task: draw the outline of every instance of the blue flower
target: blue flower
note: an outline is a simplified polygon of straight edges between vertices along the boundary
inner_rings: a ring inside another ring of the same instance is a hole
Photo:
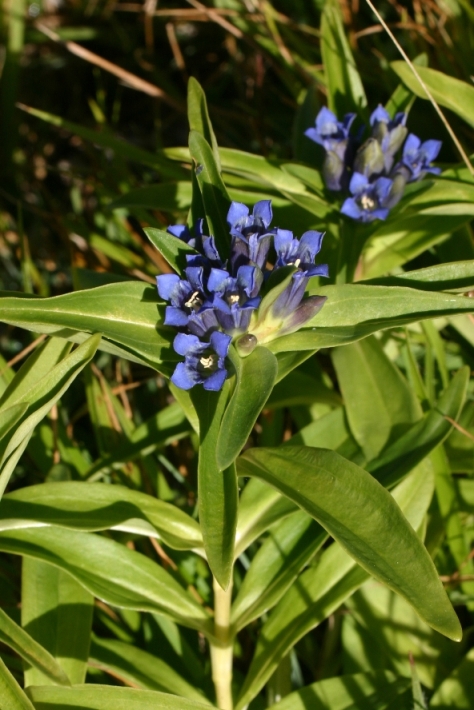
[[[333,151],[338,153],[340,144],[348,139],[351,126],[356,116],[353,112],[345,115],[343,121],[339,122],[335,114],[326,107],[323,107],[319,112],[315,121],[315,128],[308,128],[305,132],[306,136],[315,142],[321,145],[328,151]]]
[[[235,279],[226,270],[212,269],[209,277],[208,288],[213,294],[212,302],[218,322],[226,332],[232,332],[233,334],[247,330],[252,312],[260,305],[261,299],[258,295],[263,281],[263,274],[258,267],[247,265],[239,266]]]
[[[307,276],[328,276],[328,264],[316,265],[314,263],[316,256],[320,251],[324,234],[313,230],[305,232],[300,239],[295,239],[292,232],[288,230],[277,229],[274,240],[274,244],[277,255],[277,260],[275,264],[275,268],[293,265],[305,272]]]
[[[255,265],[262,269],[264,268],[271,243],[271,236],[273,232],[269,229],[273,216],[270,200],[262,200],[255,204],[251,215],[249,208],[238,202],[232,202],[227,215],[227,220],[232,238],[232,249],[231,266],[234,274],[239,266],[247,264]]]
[[[162,299],[171,303],[171,305],[166,307],[164,324],[179,327],[184,327],[188,325],[190,315],[201,310],[207,300],[203,280],[203,267],[188,267],[185,271],[187,279],[182,279],[176,274],[164,274],[156,277],[158,292]]]
[[[393,181],[388,178],[381,177],[371,184],[368,180],[367,177],[359,173],[355,172],[352,177],[349,187],[353,197],[347,198],[341,207],[341,212],[355,220],[363,222],[370,222],[376,219],[384,220],[388,216],[389,210],[387,206],[393,184]]]
[[[231,340],[230,336],[217,331],[211,334],[209,343],[200,341],[198,337],[192,334],[178,334],[174,340],[173,346],[176,352],[185,357],[185,362],[178,363],[171,378],[172,383],[181,389],[188,390],[197,384],[202,384],[205,390],[218,391],[222,388],[228,372],[225,367],[225,361]]]
[[[439,174],[441,172],[440,168],[431,166],[431,162],[436,159],[441,148],[442,142],[437,140],[428,140],[422,143],[420,139],[413,134],[410,134],[405,142],[401,162],[396,166],[395,171],[399,172],[406,173],[407,182],[411,182],[420,179],[427,173]]]
[[[224,266],[217,249],[213,236],[204,235],[203,229],[204,219],[199,219],[196,224],[193,235],[186,225],[172,225],[167,228],[167,232],[180,239],[200,253],[197,255],[186,255],[187,266],[208,268],[212,266],[220,267]]]

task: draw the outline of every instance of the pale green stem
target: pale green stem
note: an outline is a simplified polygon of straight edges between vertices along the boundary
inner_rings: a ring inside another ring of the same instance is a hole
[[[232,685],[233,639],[230,630],[230,613],[231,605],[232,583],[225,592],[214,578],[213,586],[214,592],[214,630],[215,642],[210,644],[212,669],[212,676],[215,688],[217,705],[221,710],[233,710]]]

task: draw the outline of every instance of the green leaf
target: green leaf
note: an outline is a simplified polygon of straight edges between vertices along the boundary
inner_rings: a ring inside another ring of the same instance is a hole
[[[85,682],[86,667],[89,651],[93,609],[93,598],[77,581],[63,571],[40,560],[24,558],[22,568],[22,625],[28,632],[55,660],[69,684],[69,679],[73,684]],[[25,669],[25,685],[41,685],[58,684],[58,679],[37,664],[32,664],[33,667]]]
[[[428,249],[442,241],[453,232],[472,220],[473,206],[469,202],[454,203],[419,209],[413,214],[402,213],[399,217],[389,221],[378,227],[365,246],[360,267],[361,278],[368,279],[379,277],[413,259]]]
[[[52,527],[18,530],[0,533],[0,550],[43,560],[69,573],[92,594],[111,605],[141,611],[150,611],[168,616],[187,626],[203,631],[207,628],[208,614],[164,569],[140,553],[133,551],[114,541],[97,535]]]
[[[173,548],[185,550],[202,548],[202,539],[199,526],[192,518],[175,506],[140,492],[117,485],[68,481],[27,486],[6,495],[0,505],[0,531],[19,527],[22,520],[27,527],[33,521],[40,523],[91,532],[109,529],[127,531],[157,538]]]
[[[203,693],[177,673],[172,667],[159,658],[141,649],[122,641],[92,637],[89,665],[110,673],[114,677],[131,684],[135,687],[171,693],[178,696],[210,705]]]
[[[272,608],[277,603],[294,581],[301,570],[317,552],[327,538],[327,532],[304,512],[297,511],[279,523],[270,533],[254,557],[232,606],[231,613],[231,623],[237,631]]]
[[[196,255],[199,253],[182,240],[171,234],[162,230],[151,228],[145,228],[144,232],[152,243],[170,265],[178,274],[182,274],[187,265],[186,260],[186,255]]]
[[[221,168],[219,150],[216,139],[209,116],[207,103],[205,94],[200,84],[194,77],[190,77],[188,83],[187,100],[188,118],[190,129],[199,132],[211,147],[218,170],[221,172]]]
[[[10,672],[5,665],[2,659],[0,659],[0,695],[3,706],[9,710],[35,710],[33,705],[18,684]]]
[[[299,332],[279,338],[268,344],[269,349],[275,353],[290,350],[315,350],[319,348],[349,344],[380,330],[425,319],[474,311],[474,304],[471,299],[443,293],[432,293],[409,288],[398,287],[370,286],[360,284],[344,284],[328,286],[310,286],[308,291],[310,295],[326,296],[327,300],[320,312]]]
[[[231,579],[233,562],[238,505],[237,479],[234,464],[224,470],[219,467],[216,458],[216,448],[221,424],[228,398],[229,386],[228,380],[220,392],[209,392],[200,387],[193,388],[191,397],[199,418],[200,442],[198,468],[198,486],[199,516],[206,555],[213,574],[222,588],[226,589]]]
[[[230,203],[229,197],[211,148],[203,136],[195,131],[191,130],[189,138],[189,146],[191,155],[195,165],[195,173],[203,201],[210,235],[214,237],[219,254],[224,261],[228,256],[230,249],[230,242],[229,229],[226,218]]]
[[[361,710],[365,708],[373,708],[377,710],[384,710],[409,687],[409,679],[400,679],[394,674],[388,671],[369,672],[330,678],[314,683],[292,693],[276,704],[271,706],[271,710],[326,710]]]
[[[5,408],[1,407],[0,414],[0,439],[3,439],[15,425],[23,416],[28,408],[28,403],[21,403]]]
[[[370,577],[336,542],[323,552],[316,564],[309,567],[297,580],[278,604],[262,627],[254,656],[235,709],[242,710],[259,691],[270,677],[281,660],[300,638],[334,612],[362,584]],[[419,528],[428,508],[433,494],[434,484],[432,471],[427,471],[420,466],[393,491],[393,495],[410,523],[415,529]]]
[[[332,356],[352,433],[368,460],[375,458],[389,441],[398,439],[412,423],[421,418],[422,412],[419,404],[404,377],[383,351],[381,344],[372,336],[358,342],[332,351]]]
[[[474,88],[466,82],[454,78],[436,70],[417,66],[417,70],[421,78],[428,88],[436,102],[452,111],[466,121],[469,125],[474,126]],[[423,99],[427,99],[426,92],[405,61],[396,61],[390,63],[391,67],[409,89],[417,96]]]
[[[412,694],[414,706],[414,710],[428,710],[428,706],[425,699],[423,692],[416,670],[415,664],[412,658],[410,658],[410,662],[412,678]]]
[[[171,345],[174,335],[173,331],[159,328],[158,296],[155,289],[147,284],[132,281],[112,284],[88,290],[84,290],[50,298],[0,296],[0,319],[4,322],[38,332],[48,333],[75,342],[83,342],[87,337],[86,333],[103,333],[100,349],[108,351],[108,344],[121,346],[120,352],[129,359],[162,370],[162,360],[178,361]]]
[[[321,50],[328,90],[328,96],[329,108],[342,120],[344,114],[366,108],[367,102],[362,82],[356,67],[352,53],[344,32],[340,9],[336,2],[331,1],[325,3],[321,19]]]
[[[463,367],[453,378],[433,409],[403,435],[384,450],[379,457],[368,464],[366,469],[385,486],[392,486],[442,442],[452,430],[452,425],[449,419],[457,419],[462,409],[466,394],[469,377],[469,368]]]
[[[420,290],[433,291],[444,291],[459,292],[463,293],[470,290],[474,287],[474,260],[467,261],[459,261],[432,266],[421,269],[406,272],[391,276],[372,279],[364,282],[367,285],[394,286],[406,286]]]
[[[258,538],[274,523],[297,511],[297,506],[291,501],[266,483],[255,478],[251,478],[246,484],[240,499],[235,541],[235,556],[238,557],[252,542]]]
[[[0,447],[0,465],[1,469],[0,478],[0,498],[3,493],[9,481],[11,475],[32,434],[34,429],[68,388],[77,375],[93,357],[100,341],[100,335],[94,335],[66,357],[51,368],[51,363],[49,372],[37,380],[41,375],[46,355],[51,351],[47,348],[42,350],[37,359],[38,369],[36,373],[28,372],[22,369],[12,381],[4,394],[2,401],[12,406],[16,404],[29,404],[22,417],[18,420],[12,434],[2,440]],[[14,387],[17,379],[18,387]]]
[[[37,669],[41,670],[44,675],[55,684],[64,685],[70,685],[69,679],[63,670],[45,648],[38,643],[23,629],[19,626],[0,608],[0,641],[11,648],[22,658]]]
[[[253,449],[246,451],[239,460],[239,474],[254,475],[270,483],[318,521],[364,569],[408,601],[428,624],[453,640],[459,640],[462,634],[459,622],[452,608],[430,556],[388,492],[362,469],[333,452],[320,449],[288,446],[274,449]],[[346,501],[352,501],[348,507]]]
[[[32,687],[28,689],[28,694],[34,704],[34,709],[32,705],[18,706],[18,708],[31,710],[75,710],[119,710],[208,710],[210,705],[176,696],[154,691],[98,685],[83,685],[67,689],[62,689],[50,687]],[[11,710],[17,710],[16,706],[12,706]]]
[[[474,702],[474,688],[472,683],[472,679],[474,671],[474,649],[471,649],[450,676],[443,681],[432,697],[429,706],[431,710],[449,710],[456,708],[467,710],[473,706]]]
[[[235,460],[244,446],[273,388],[277,375],[278,365],[275,356],[267,349],[263,347],[257,347],[247,358],[241,358],[234,350],[231,358],[236,372],[236,384],[229,403],[224,413],[216,444],[216,454],[217,464],[221,470],[230,466]]]

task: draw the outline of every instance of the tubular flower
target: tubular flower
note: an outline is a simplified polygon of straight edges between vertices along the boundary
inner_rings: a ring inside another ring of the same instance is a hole
[[[389,208],[385,205],[389,198],[393,183],[390,179],[382,177],[378,178],[374,183],[370,183],[364,175],[356,172],[353,176],[350,183],[350,190],[353,196],[346,199],[341,209],[342,213],[354,219],[364,222],[370,222],[376,219],[384,220],[388,216]]]
[[[176,274],[164,274],[156,277],[159,296],[167,303],[164,323],[180,330],[173,343],[174,352],[185,358],[177,366],[170,380],[181,389],[189,389],[201,383],[206,390],[221,390],[227,375],[226,360],[231,341],[235,339],[238,352],[242,357],[249,355],[256,346],[292,332],[303,326],[322,306],[326,299],[318,297],[305,297],[306,286],[311,276],[328,276],[328,266],[313,263],[321,248],[323,233],[308,230],[300,239],[295,239],[291,231],[278,229],[269,230],[272,218],[271,201],[259,201],[251,211],[240,203],[232,202],[228,215],[231,249],[228,268],[222,263],[213,238],[202,235],[202,219],[196,232],[200,237],[193,240],[197,253],[188,256],[188,265],[182,278]],[[290,272],[284,279],[271,280],[265,277],[282,267],[289,268]],[[179,238],[189,238],[190,232],[186,227],[168,229]],[[276,254],[275,266],[268,268],[267,259],[273,241]]]

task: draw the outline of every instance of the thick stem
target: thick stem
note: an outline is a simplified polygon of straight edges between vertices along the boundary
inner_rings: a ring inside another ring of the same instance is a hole
[[[215,688],[217,705],[221,710],[233,710],[232,685],[233,639],[230,632],[230,615],[232,588],[232,583],[225,592],[214,578],[213,586],[214,592],[214,629],[215,643],[211,643],[212,676]]]

